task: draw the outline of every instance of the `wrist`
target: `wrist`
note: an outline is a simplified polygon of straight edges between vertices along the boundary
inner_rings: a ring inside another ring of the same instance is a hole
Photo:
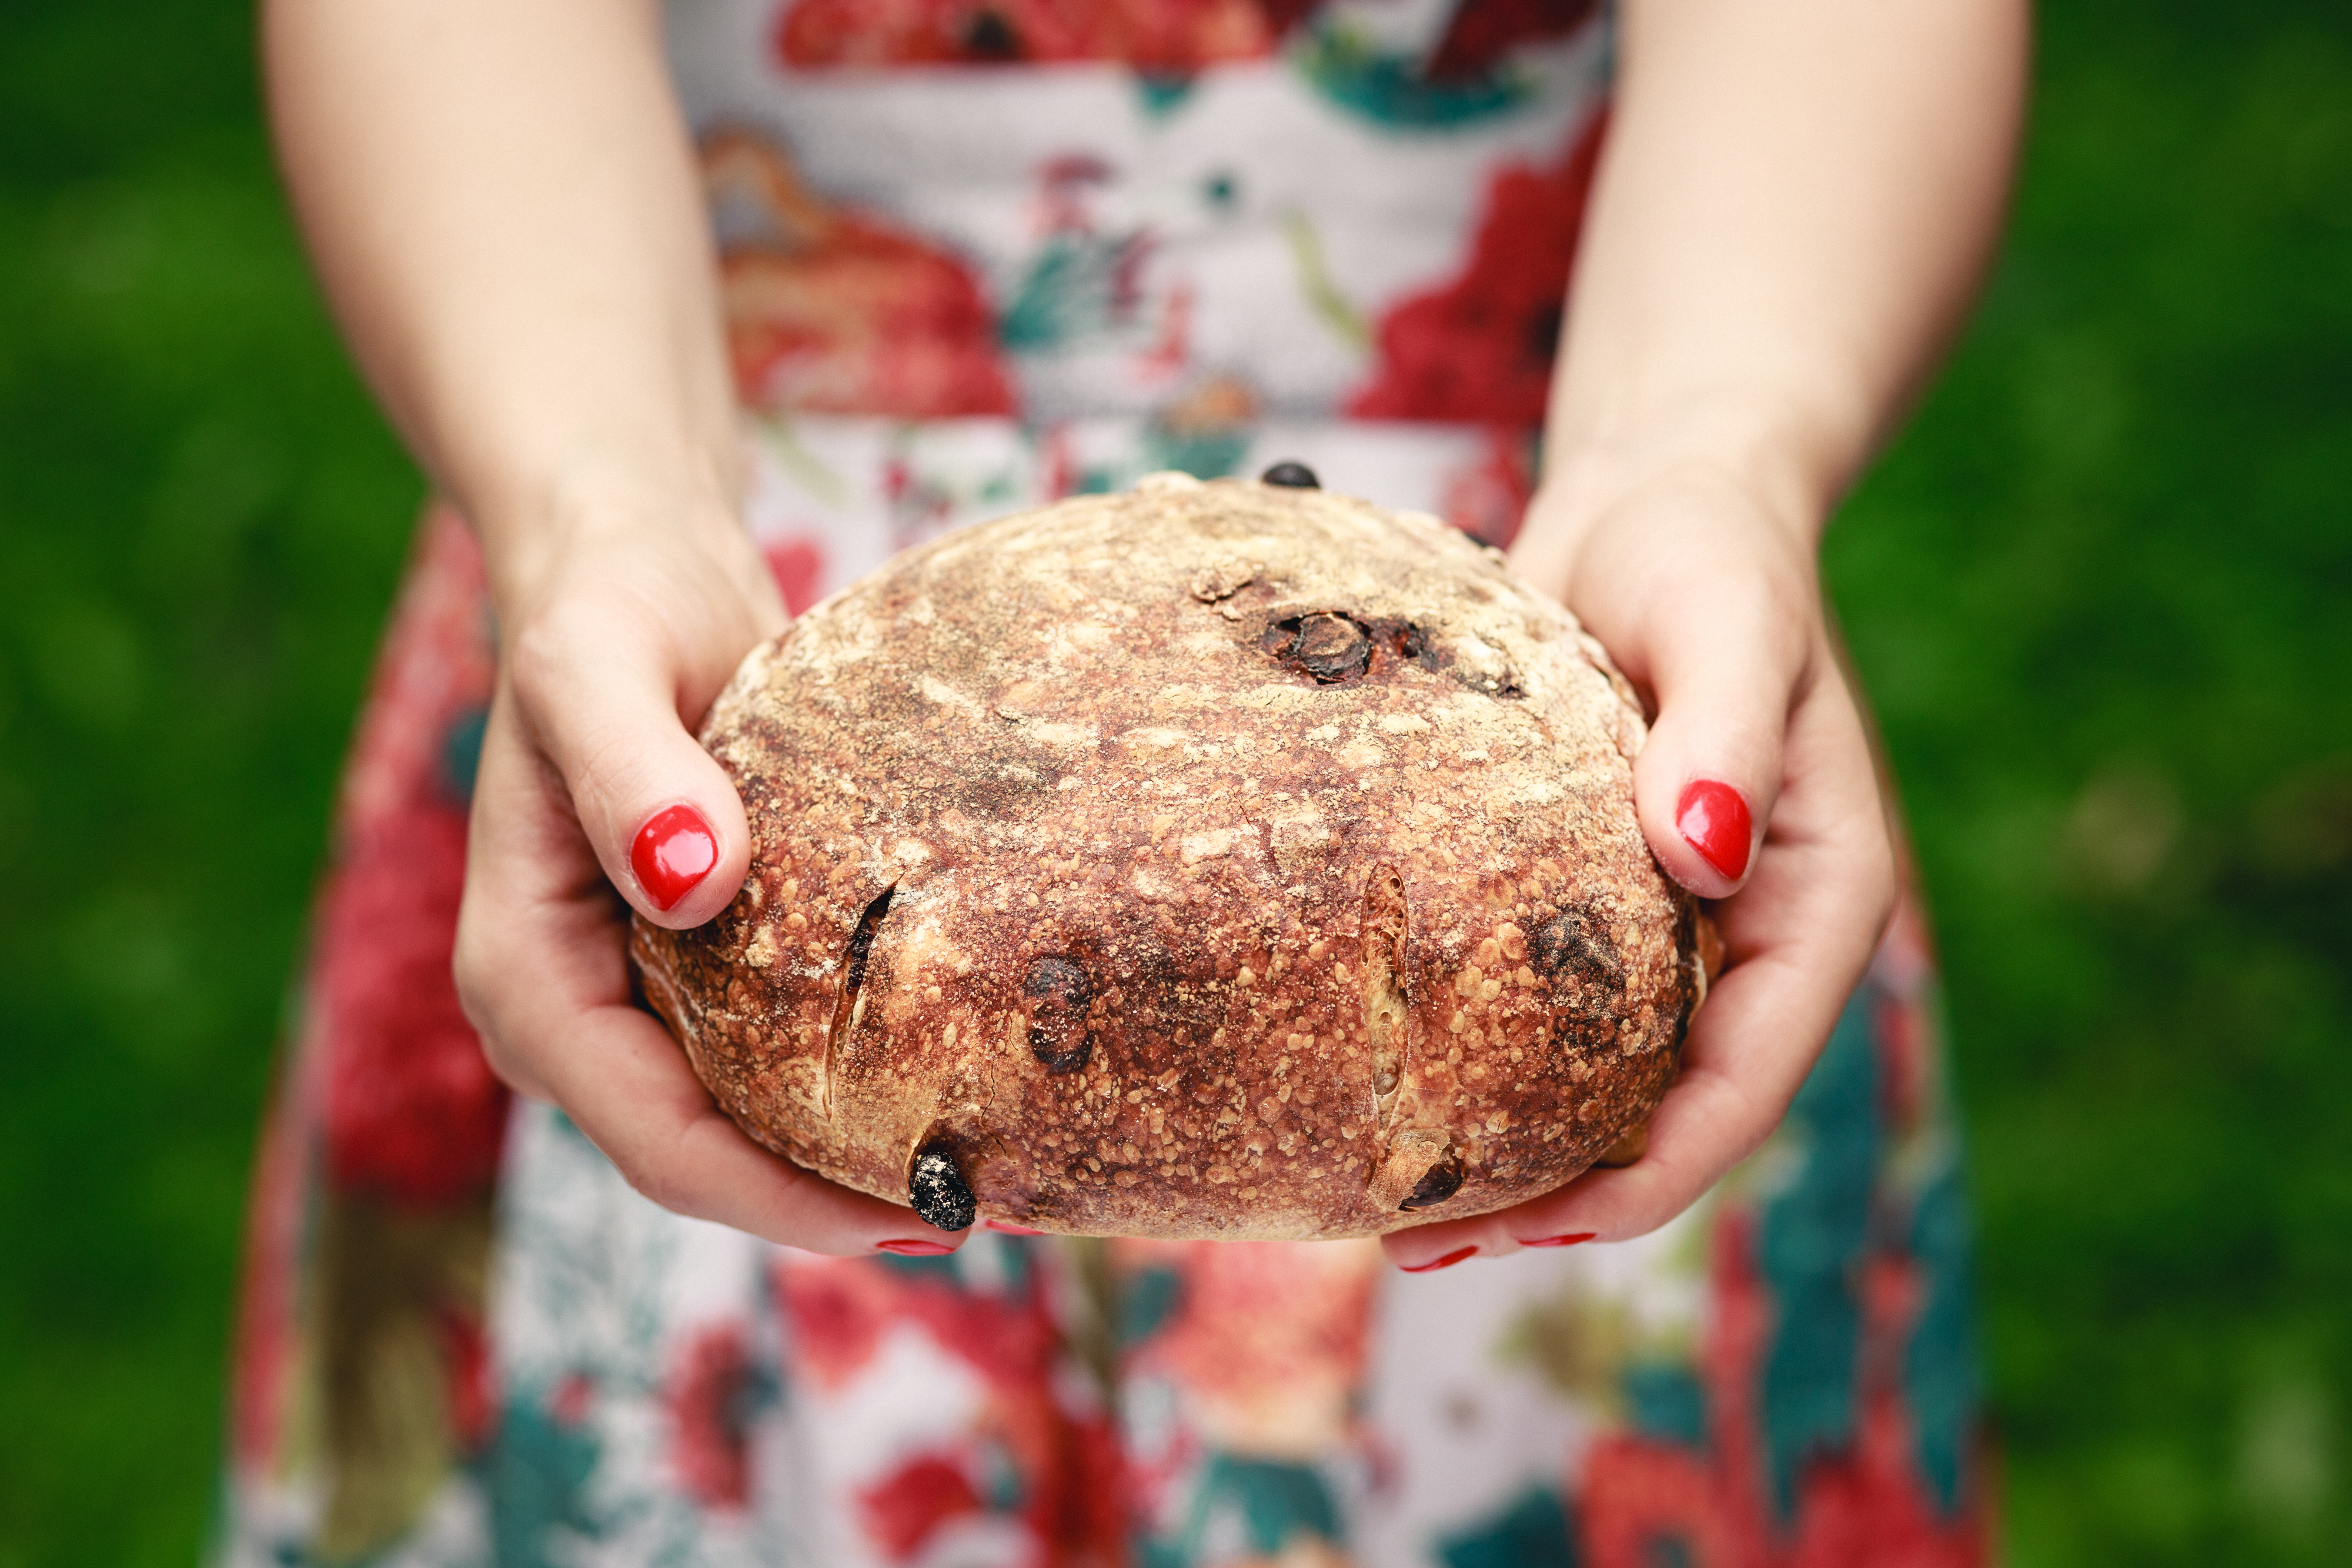
[[[724,558],[749,548],[728,476],[684,464],[656,466],[592,459],[530,484],[512,486],[504,495],[481,506],[474,522],[483,550],[491,597],[503,621],[514,622],[554,593],[558,583],[594,558],[656,557],[679,550]]]
[[[1729,487],[1748,499],[1755,514],[1810,556],[1816,550],[1831,507],[1847,475],[1835,443],[1793,406],[1765,397],[1725,393],[1698,397],[1643,413],[1555,418],[1547,433],[1540,479],[1528,513],[1526,544],[1541,551],[1573,551],[1575,540],[1594,523],[1639,493],[1663,486]]]

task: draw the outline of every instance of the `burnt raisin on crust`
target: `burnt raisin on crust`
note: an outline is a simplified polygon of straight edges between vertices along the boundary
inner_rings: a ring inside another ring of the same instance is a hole
[[[959,1232],[971,1228],[977,1217],[975,1198],[957,1163],[953,1148],[943,1143],[932,1143],[918,1152],[911,1164],[908,1181],[909,1207],[926,1222],[943,1231]]]
[[[1091,1038],[1086,1016],[1091,990],[1084,967],[1066,957],[1045,956],[1031,963],[1023,990],[1029,1005],[1029,1049],[1049,1073],[1061,1074],[1083,1070],[1091,1053]]]
[[[769,1149],[956,1230],[984,1216],[1062,1233],[1276,1239],[1360,1236],[1505,1207],[1628,1151],[1674,1073],[1690,1010],[1703,991],[1708,928],[1650,857],[1632,810],[1632,762],[1645,732],[1630,690],[1568,614],[1516,581],[1499,559],[1433,517],[1391,513],[1272,472],[1262,485],[1151,477],[1129,495],[1086,497],[941,537],[827,601],[744,662],[702,732],[745,800],[755,844],[743,891],[718,920],[684,933],[637,923],[630,947],[644,996],[675,1031],[716,1102]]]
[[[1459,1165],[1449,1156],[1430,1168],[1400,1207],[1402,1210],[1411,1211],[1435,1207],[1454,1196],[1462,1185],[1464,1176]]]

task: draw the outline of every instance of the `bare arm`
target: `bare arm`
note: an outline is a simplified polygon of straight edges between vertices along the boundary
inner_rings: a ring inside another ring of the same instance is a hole
[[[412,448],[481,536],[501,629],[500,675],[478,779],[457,964],[460,991],[496,1068],[520,1089],[559,1101],[640,1189],[670,1207],[812,1249],[857,1252],[885,1240],[942,1247],[952,1241],[900,1208],[833,1186],[760,1151],[711,1105],[661,1027],[632,1007],[607,879],[646,916],[680,928],[708,919],[733,897],[749,862],[749,827],[729,780],[688,733],[750,646],[782,625],[782,605],[733,509],[734,415],[691,149],[667,80],[649,0],[266,0],[264,44],[281,161],[320,274],[365,372]]]
[[[1547,436],[1559,481],[1587,500],[1678,458],[1715,465],[1762,492],[1789,523],[1817,531],[1829,507],[1884,434],[1969,301],[1999,231],[2022,104],[2029,16],[2025,0],[1635,0],[1623,10],[1620,89],[1568,314]],[[1535,529],[1527,564],[1548,565],[1574,528]]]
[[[688,139],[662,68],[653,6],[643,0],[269,0],[264,14],[268,83],[282,162],[317,265],[363,369],[392,417],[438,485],[479,527],[505,572],[536,567],[549,535],[609,508],[615,489],[670,512],[683,500],[725,517],[734,436],[709,252]]]
[[[1814,551],[1830,510],[1905,405],[1967,303],[1999,229],[2021,107],[2029,24],[2026,0],[1627,0],[1618,98],[1571,295],[1547,434],[1547,474],[1515,554],[1520,569],[1571,605],[1656,704],[1657,718],[1635,771],[1636,808],[1660,863],[1717,907],[1733,965],[1693,1022],[1683,1077],[1658,1113],[1644,1157],[1501,1215],[1402,1232],[1390,1244],[1399,1261],[1421,1265],[1474,1245],[1490,1256],[1528,1242],[1638,1234],[1677,1214],[1777,1125],[1868,960],[1894,896],[1894,858],[1864,724],[1822,615]]]

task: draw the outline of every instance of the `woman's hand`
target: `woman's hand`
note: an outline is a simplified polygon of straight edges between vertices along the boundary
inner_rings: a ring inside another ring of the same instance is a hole
[[[1387,1238],[1391,1259],[1423,1269],[1472,1247],[1486,1257],[1574,1239],[1620,1239],[1650,1231],[1682,1211],[1769,1134],[1806,1075],[1867,962],[1892,908],[1896,881],[1887,821],[1864,725],[1824,622],[1808,519],[1782,517],[1729,471],[1695,463],[1667,468],[1610,496],[1566,484],[1538,497],[1514,558],[1523,573],[1570,605],[1654,704],[1656,717],[1634,770],[1635,806],[1647,841],[1667,873],[1714,905],[1728,965],[1690,1024],[1682,1073],[1655,1113],[1643,1155],[1625,1169],[1596,1169],[1550,1194],[1495,1214],[1409,1229]]]
[[[624,952],[629,909],[671,928],[699,925],[733,898],[749,861],[747,821],[728,779],[688,734],[748,650],[784,623],[774,590],[730,500],[738,433],[696,162],[664,68],[656,6],[648,0],[344,0],[330,5],[268,0],[264,43],[281,159],[320,274],[365,372],[436,484],[478,528],[501,624],[501,668],[478,774],[456,964],[460,994],[496,1071],[522,1092],[555,1101],[654,1202],[801,1248],[845,1254],[891,1242],[944,1251],[954,1242],[900,1207],[838,1188],[759,1149],[715,1109],[661,1025],[632,1006]]]
[[[1415,1269],[1529,1244],[1640,1235],[1676,1215],[1769,1134],[1798,1088],[1867,961],[1894,895],[1893,855],[1864,728],[1822,614],[1814,555],[1822,524],[1914,390],[1972,293],[1998,228],[2021,108],[2029,22],[2026,0],[1624,0],[1612,119],[1578,252],[1546,428],[1547,480],[1528,512],[1516,559],[1536,584],[1562,597],[1655,704],[1656,720],[1635,769],[1635,802],[1646,839],[1667,873],[1716,906],[1730,965],[1691,1024],[1682,1077],[1658,1109],[1643,1157],[1499,1215],[1404,1231],[1390,1239],[1391,1257]]]
[[[749,648],[783,626],[783,610],[756,550],[721,507],[710,507],[676,521],[534,532],[532,559],[492,564],[501,586],[501,668],[478,778],[455,966],[460,995],[495,1071],[520,1092],[557,1103],[641,1193],[663,1207],[813,1251],[950,1250],[960,1239],[922,1223],[911,1211],[833,1185],[756,1146],[713,1104],[662,1024],[633,1004],[625,956],[630,910],[671,929],[696,926],[723,910],[742,883],[751,852],[746,815],[726,775],[689,734]]]

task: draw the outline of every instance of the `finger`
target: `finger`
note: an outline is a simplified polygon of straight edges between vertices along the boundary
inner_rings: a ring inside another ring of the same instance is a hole
[[[1706,898],[1726,898],[1744,883],[1782,784],[1784,731],[1815,661],[1818,596],[1809,553],[1736,486],[1701,473],[1629,496],[1582,541],[1566,584],[1570,606],[1654,703],[1656,716],[1635,767],[1636,810],[1647,841],[1663,867],[1681,884]]]
[[[1643,1234],[1679,1214],[1770,1134],[1812,1065],[1865,967],[1894,904],[1893,862],[1864,732],[1834,669],[1801,707],[1790,732],[1790,780],[1746,891],[1718,910],[1731,964],[1694,1018],[1684,1051],[1685,1070],[1653,1117],[1647,1151],[1628,1168],[1591,1171],[1554,1192],[1496,1214],[1400,1231],[1386,1239],[1391,1258],[1411,1268],[1474,1248],[1486,1256],[1580,1239],[1611,1240]]]
[[[712,1104],[679,1049],[659,1024],[632,1005],[623,948],[626,929],[560,788],[520,742],[503,693],[485,738],[456,961],[461,995],[496,1071],[517,1088],[558,1103],[639,1191],[664,1207],[807,1249],[854,1255],[893,1242],[898,1250],[948,1251],[959,1239],[925,1224],[909,1210],[827,1182],[756,1146]]]
[[[546,1101],[553,1098],[530,1051],[519,1051],[512,1023],[519,1001],[533,993],[574,1000],[625,996],[626,976],[611,959],[624,938],[600,865],[572,818],[562,781],[530,749],[520,732],[511,688],[503,685],[494,694],[477,768],[467,844],[467,870],[453,955],[453,974],[461,1005],[478,1034],[492,1071],[518,1092]]]
[[[1758,562],[1748,561],[1724,570],[1689,573],[1650,604],[1638,634],[1645,666],[1658,715],[1634,767],[1635,805],[1644,835],[1660,864],[1682,885],[1703,897],[1727,898],[1746,883],[1781,789],[1784,773],[1783,746],[1791,710],[1811,669],[1804,616],[1790,610],[1790,585],[1772,582]]]
[[[546,1078],[558,1103],[641,1194],[667,1209],[726,1225],[802,1249],[841,1255],[867,1253],[891,1243],[890,1251],[950,1252],[963,1238],[924,1223],[912,1210],[835,1185],[757,1146],[712,1103],[667,1033],[654,1019],[630,1007],[612,1005],[561,1020],[571,1039]]]
[[[716,690],[677,642],[661,617],[647,605],[574,597],[520,628],[509,649],[511,680],[522,717],[562,781],[575,816],[606,877],[641,915],[659,925],[679,929],[701,924],[724,907],[740,885],[750,859],[750,831],[741,803],[726,774],[686,728]]]

